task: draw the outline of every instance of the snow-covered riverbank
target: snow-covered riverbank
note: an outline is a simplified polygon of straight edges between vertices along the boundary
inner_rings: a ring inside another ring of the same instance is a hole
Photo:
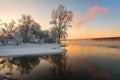
[[[0,46],[0,57],[4,57],[15,56],[13,57],[19,56],[23,56],[36,55],[40,55],[49,54],[47,55],[51,54],[54,54],[63,53],[67,51],[64,49],[59,48],[62,46],[58,44],[32,44],[28,43],[26,44],[22,44],[18,46],[10,45],[4,46]]]

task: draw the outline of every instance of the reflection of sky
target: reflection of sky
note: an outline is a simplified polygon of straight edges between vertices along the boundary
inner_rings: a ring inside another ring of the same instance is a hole
[[[120,65],[119,64],[120,59],[119,58],[120,55],[119,54],[120,50],[116,48],[111,48],[99,46],[100,47],[96,46],[86,46],[74,45],[70,45],[66,47],[67,51],[68,58],[67,62],[72,64],[72,69],[76,69],[74,70],[78,71],[76,75],[80,76],[78,78],[82,75],[83,75],[82,78],[84,75],[84,70],[94,79],[83,79],[86,80],[99,80],[99,77],[102,80],[107,80],[114,79],[118,80],[120,78],[116,75],[120,73],[119,70]],[[79,70],[76,70],[77,69]]]
[[[119,13],[120,15],[120,9],[119,11],[120,4],[119,6],[120,2],[119,0],[99,0],[0,0],[0,17],[4,23],[4,21],[10,21],[10,19],[14,19],[16,20],[20,18],[21,16],[21,14],[28,14],[32,15],[35,20],[40,23],[43,29],[47,29],[51,26],[49,24],[50,20],[51,10],[55,8],[60,4],[66,5],[65,6],[66,8],[72,10],[74,14],[75,13],[77,12],[80,13],[80,18],[84,18],[87,13],[88,13],[89,9],[93,7],[94,6],[98,6],[105,7],[109,9],[109,12],[106,14],[101,14],[99,13],[97,14],[91,19],[86,23],[80,26],[77,26],[73,24],[73,28],[69,29],[68,34],[69,32],[69,38],[81,38],[98,37],[115,36],[119,36],[120,34],[119,29],[120,31],[120,23],[119,25],[120,18]]]

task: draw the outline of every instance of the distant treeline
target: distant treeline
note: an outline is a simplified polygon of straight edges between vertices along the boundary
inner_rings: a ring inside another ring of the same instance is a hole
[[[120,40],[120,37],[108,37],[106,38],[93,38],[90,40]]]
[[[64,39],[61,41],[73,41],[86,40],[120,40],[120,37],[106,37],[104,38],[92,38],[80,39]]]

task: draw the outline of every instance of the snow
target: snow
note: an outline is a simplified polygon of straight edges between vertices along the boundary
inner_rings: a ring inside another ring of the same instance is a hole
[[[63,53],[67,51],[64,49],[59,48],[63,45],[57,44],[39,44],[25,43],[27,44],[22,44],[18,46],[13,45],[9,45],[5,46],[0,45],[0,57],[9,57],[13,56],[11,57],[24,56],[36,55],[40,55],[49,54],[47,55],[51,54],[54,54]]]

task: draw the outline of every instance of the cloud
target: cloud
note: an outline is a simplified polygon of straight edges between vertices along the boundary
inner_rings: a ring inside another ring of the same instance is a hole
[[[75,25],[79,26],[87,22],[92,19],[95,15],[99,13],[104,14],[108,13],[109,9],[105,7],[98,6],[94,6],[91,8],[90,9],[87,14],[86,14],[84,18],[80,19],[80,13],[74,14],[74,20],[73,18]],[[78,18],[80,20],[75,19]]]

